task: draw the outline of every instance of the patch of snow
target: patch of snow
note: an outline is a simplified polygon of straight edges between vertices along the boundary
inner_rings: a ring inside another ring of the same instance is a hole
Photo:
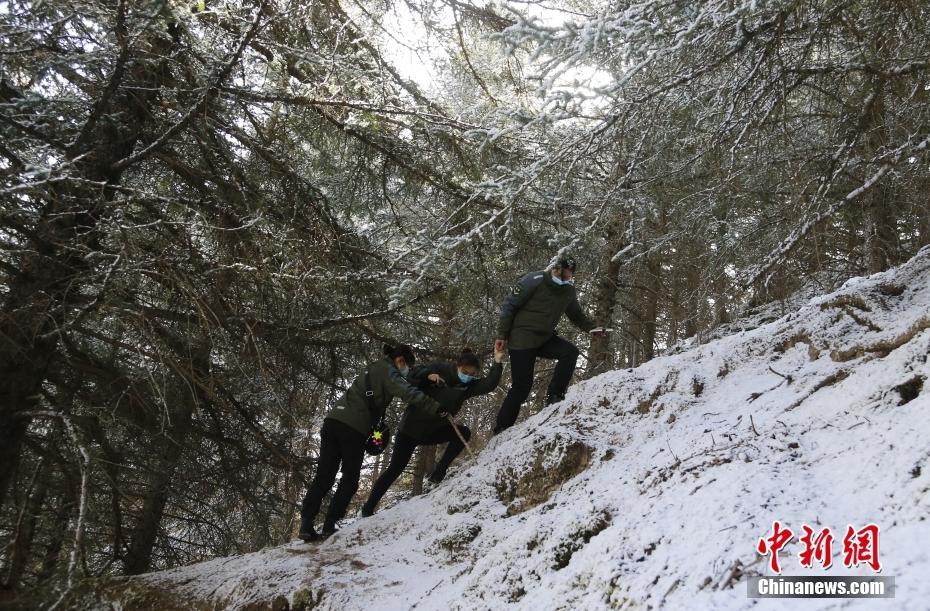
[[[801,568],[797,536],[781,555],[782,575],[871,575],[869,568],[843,569],[842,537],[847,525],[879,524],[882,575],[896,577],[896,597],[891,600],[807,599],[788,603],[806,609],[917,609],[930,605],[930,493],[930,391],[925,389],[906,403],[897,387],[916,378],[930,379],[930,248],[896,270],[846,282],[838,291],[813,299],[788,315],[651,361],[635,369],[609,372],[571,387],[566,399],[500,435],[434,490],[355,521],[318,547],[298,543],[138,577],[196,600],[222,601],[230,609],[309,589],[322,609],[593,609],[648,606],[666,609],[782,609],[787,601],[748,599],[745,575],[768,575],[767,559],[756,552],[758,538],[768,536],[775,519],[799,533],[803,522],[835,532],[833,566],[827,571]],[[531,465],[538,450],[553,439],[582,443],[592,450],[588,467],[563,483],[546,501],[510,516],[496,488],[500,471]]]

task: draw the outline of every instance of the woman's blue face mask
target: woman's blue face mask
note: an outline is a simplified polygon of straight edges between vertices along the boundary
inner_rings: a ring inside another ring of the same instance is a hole
[[[458,376],[460,380],[463,384],[468,384],[474,381],[476,377],[467,374],[460,370],[458,370]]]
[[[407,377],[410,371],[409,367],[405,367],[403,368],[399,368],[398,370],[403,377]]]

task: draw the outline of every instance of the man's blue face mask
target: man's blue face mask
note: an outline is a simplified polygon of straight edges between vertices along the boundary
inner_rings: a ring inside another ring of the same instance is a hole
[[[398,370],[403,377],[407,377],[410,371],[409,367],[403,367],[405,368],[398,369]]]
[[[564,280],[558,276],[552,276],[552,279],[557,285],[574,284],[574,279],[572,278],[573,279]]]
[[[475,376],[468,375],[459,370],[458,372],[458,376],[460,380],[463,384],[468,384],[472,382],[476,379]]]

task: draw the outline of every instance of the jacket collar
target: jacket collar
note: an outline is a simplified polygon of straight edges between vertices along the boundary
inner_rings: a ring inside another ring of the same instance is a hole
[[[560,285],[555,283],[553,279],[551,274],[551,270],[545,270],[542,272],[544,276],[543,281],[550,289],[555,290],[565,290],[569,287],[575,288],[573,284],[564,284]]]

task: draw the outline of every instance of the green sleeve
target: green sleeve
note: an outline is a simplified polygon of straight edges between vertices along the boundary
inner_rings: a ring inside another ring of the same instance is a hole
[[[418,388],[423,388],[430,384],[428,377],[431,373],[434,373],[433,369],[431,365],[421,365],[413,368],[409,377],[408,377],[410,384]]]
[[[469,397],[472,397],[489,393],[493,391],[499,385],[503,369],[503,363],[495,363],[490,369],[487,376],[478,380],[473,384],[469,386],[468,391]]]
[[[591,331],[596,325],[584,312],[578,302],[576,296],[574,296],[566,311],[568,317],[573,324],[580,329],[586,332]]]
[[[428,414],[435,415],[439,410],[439,404],[434,400],[425,394],[419,389],[409,383],[393,365],[387,364],[387,375],[384,381],[385,386],[389,394],[396,397],[400,397],[403,402],[423,408]]]

